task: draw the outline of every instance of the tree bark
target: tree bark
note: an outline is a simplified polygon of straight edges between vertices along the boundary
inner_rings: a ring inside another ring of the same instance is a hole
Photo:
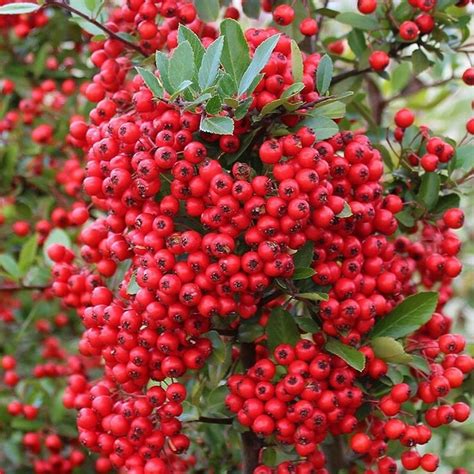
[[[259,464],[259,456],[260,450],[264,445],[262,440],[253,432],[249,430],[241,434],[242,450],[242,468],[241,470],[242,474],[252,474],[254,470]],[[244,369],[248,369],[254,365],[256,361],[255,343],[251,343],[241,342],[240,347],[240,358]]]
[[[326,458],[326,468],[330,474],[339,474],[342,470],[347,468],[349,464],[347,453],[345,451],[342,438],[340,437],[333,437],[330,443],[321,445]]]

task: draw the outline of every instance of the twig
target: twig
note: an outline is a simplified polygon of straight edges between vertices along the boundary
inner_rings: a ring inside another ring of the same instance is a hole
[[[200,416],[199,418],[195,420],[190,420],[186,422],[189,423],[197,423],[201,422],[203,423],[218,424],[231,425],[233,422],[233,418],[216,418],[212,417]]]
[[[57,1],[47,1],[42,8],[50,7],[54,7],[63,9],[80,17],[86,20],[92,24],[106,33],[110,37],[120,41],[128,47],[134,50],[147,58],[147,54],[136,44],[130,41],[111,30],[104,25],[80,11],[69,5],[69,4]]]
[[[332,81],[332,85],[336,84],[348,78],[353,77],[364,74],[373,70],[369,67],[363,69],[359,70],[355,70],[347,71],[338,75],[334,76]]]
[[[0,291],[19,291],[28,290],[32,291],[39,290],[45,290],[50,288],[50,285],[45,286],[39,285],[17,285],[9,286],[11,285],[6,285],[4,286],[0,286]]]

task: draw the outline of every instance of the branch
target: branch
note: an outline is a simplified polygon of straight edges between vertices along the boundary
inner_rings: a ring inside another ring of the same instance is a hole
[[[0,291],[18,291],[29,290],[31,291],[40,290],[42,291],[50,288],[52,286],[48,285],[47,286],[37,285],[23,285],[19,284],[21,285],[15,285],[11,286],[11,285],[0,286]]]
[[[332,84],[336,84],[348,78],[353,77],[364,74],[368,72],[371,72],[373,70],[369,67],[359,70],[355,70],[347,71],[338,75],[334,76],[333,81],[332,79]]]
[[[200,416],[199,418],[195,420],[190,420],[186,422],[189,423],[198,423],[200,422],[205,423],[216,424],[231,425],[233,422],[233,418],[216,418],[212,417]]]
[[[63,9],[80,17],[86,20],[98,28],[105,32],[108,36],[112,38],[120,41],[128,47],[134,50],[147,58],[147,54],[136,44],[124,38],[115,32],[106,27],[96,20],[90,17],[79,10],[78,10],[66,3],[61,2],[57,1],[47,1],[43,6],[43,8],[48,7],[54,7]]]

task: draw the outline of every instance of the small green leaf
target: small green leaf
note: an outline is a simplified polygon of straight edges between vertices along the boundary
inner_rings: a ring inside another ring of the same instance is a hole
[[[171,94],[175,91],[169,79],[169,70],[170,62],[168,56],[161,51],[157,51],[155,57],[156,62],[156,66],[160,74],[160,79],[163,84],[166,91]]]
[[[430,374],[431,372],[430,366],[426,359],[419,355],[415,354],[413,355],[412,356],[412,360],[410,364],[411,367],[426,374]]]
[[[221,60],[224,68],[237,85],[238,84],[250,63],[249,48],[243,32],[242,28],[238,22],[232,19],[224,19],[220,25],[220,31],[222,36],[224,36],[224,46]]]
[[[406,87],[410,80],[413,76],[409,62],[403,62],[396,67],[393,71],[391,75],[391,84],[393,92],[398,92],[402,90]]]
[[[204,90],[214,84],[219,68],[224,41],[222,36],[216,39],[213,43],[208,46],[202,60],[198,75],[199,84],[202,90]]]
[[[14,142],[8,145],[0,158],[0,167],[1,171],[0,176],[0,188],[3,190],[9,190],[12,183],[13,176],[14,176],[19,156],[19,148],[18,144]]]
[[[346,104],[340,101],[333,101],[335,102],[322,103],[319,107],[312,109],[308,114],[314,117],[321,116],[326,117],[330,119],[335,119],[344,117],[346,113]]]
[[[347,202],[344,202],[344,205],[343,210],[335,217],[342,218],[347,218],[352,216],[353,215],[352,210],[350,206]]]
[[[303,268],[297,268],[295,269],[292,277],[290,278],[293,280],[301,280],[309,278],[315,274],[316,273],[314,269],[302,267]]]
[[[7,254],[0,254],[0,265],[8,274],[12,279],[17,281],[21,278],[21,273],[18,265],[15,259],[11,255]]]
[[[347,36],[349,46],[353,52],[357,57],[361,57],[367,49],[367,46],[364,34],[360,29],[354,29],[348,34],[348,38]]]
[[[239,341],[244,342],[253,342],[264,334],[264,329],[261,325],[254,321],[244,320],[240,325],[238,335]]]
[[[18,264],[21,275],[24,275],[30,268],[34,261],[35,261],[38,247],[38,237],[35,233],[35,235],[31,236],[23,246],[20,252]]]
[[[241,95],[247,92],[255,79],[266,65],[269,60],[271,55],[277,44],[280,37],[280,34],[275,34],[265,40],[256,48],[255,53],[248,67],[242,77],[239,83],[238,94]]]
[[[169,60],[169,80],[174,89],[173,92],[185,81],[192,81],[195,71],[194,54],[190,44],[188,41],[182,41],[174,50],[172,55]]]
[[[192,84],[192,80],[184,80],[182,83],[177,86],[174,92],[170,97],[170,101],[174,101],[178,96],[183,94]]]
[[[127,287],[127,294],[132,295],[133,295],[137,294],[140,289],[140,287],[137,282],[136,279],[136,275],[134,274],[132,274],[129,283]]]
[[[292,73],[294,82],[303,82],[303,74],[304,70],[303,65],[303,60],[301,51],[298,45],[295,40],[291,40],[291,59]]]
[[[26,14],[34,12],[40,9],[41,5],[33,3],[20,2],[18,3],[11,3],[4,5],[0,7],[0,15]]]
[[[363,30],[371,31],[372,30],[379,30],[380,26],[377,20],[371,16],[358,14],[353,12],[345,12],[338,14],[335,18],[335,20],[341,23]]]
[[[308,267],[312,264],[313,259],[314,255],[314,242],[308,241],[299,249],[298,249],[296,253],[292,255],[295,268]]]
[[[466,144],[468,145],[463,145],[457,148],[456,153],[455,169],[462,169],[468,171],[474,168],[474,144]]]
[[[436,216],[441,217],[444,212],[449,209],[454,208],[458,208],[460,205],[460,195],[453,193],[447,195],[441,196],[439,198],[436,206],[433,212]]]
[[[247,114],[250,107],[253,101],[253,97],[248,97],[248,98],[240,102],[234,112],[234,117],[236,120],[240,120],[244,118]]]
[[[155,97],[163,98],[164,90],[162,85],[158,79],[152,72],[145,69],[141,67],[137,67],[135,68],[142,78],[147,86],[152,92]]]
[[[215,115],[219,113],[221,111],[222,107],[222,103],[221,99],[218,94],[209,99],[205,107],[206,112],[211,115]]]
[[[33,66],[33,74],[35,78],[36,78],[40,77],[44,70],[45,69],[46,59],[49,53],[49,47],[50,47],[48,43],[46,43],[42,45],[42,46],[36,54],[35,56],[35,60]]]
[[[300,329],[301,329],[307,333],[311,333],[312,334],[320,331],[320,328],[318,324],[309,316],[297,316],[295,319],[296,323]]]
[[[394,338],[400,338],[410,334],[417,330],[424,324],[429,321],[436,308],[438,300],[438,294],[435,292],[423,292],[408,297],[387,315],[377,322],[370,334],[371,338],[386,336]]]
[[[412,356],[406,353],[401,343],[393,338],[389,337],[377,337],[370,341],[371,346],[374,351],[375,355],[386,362],[393,363],[407,364],[412,361]]]
[[[296,128],[297,129],[304,127],[308,127],[312,129],[316,135],[317,140],[324,140],[332,137],[339,132],[339,128],[337,124],[332,120],[326,117],[322,116],[308,116],[300,122]]]
[[[202,59],[205,53],[205,49],[200,40],[198,36],[190,29],[184,25],[180,23],[178,30],[178,42],[180,43],[185,41],[189,42],[193,50],[196,69],[198,70],[201,65]]]
[[[413,71],[415,75],[419,75],[420,73],[424,71],[431,66],[432,62],[428,59],[425,53],[420,49],[416,49],[412,54],[411,58]]]
[[[227,117],[215,116],[217,117],[209,117],[205,118],[201,121],[200,128],[201,131],[220,135],[229,135],[233,133],[234,127],[234,122],[231,118]]]
[[[311,292],[309,293],[300,293],[295,295],[297,298],[310,300],[313,301],[326,301],[329,299],[329,295],[325,293],[317,292]]]
[[[217,415],[226,415],[227,411],[225,404],[225,397],[229,392],[227,386],[221,385],[212,390],[205,398],[205,404],[202,408],[202,413],[207,416]]]
[[[428,210],[432,210],[436,205],[438,201],[440,188],[440,176],[434,172],[425,173],[422,177],[420,188],[417,196],[417,200],[421,201],[425,205]]]
[[[330,86],[332,78],[333,70],[333,63],[329,55],[324,55],[320,60],[317,68],[316,75],[317,88],[320,95],[325,94],[328,90]]]
[[[274,349],[280,344],[284,343],[292,345],[296,344],[300,338],[299,332],[295,321],[289,312],[280,307],[278,307],[273,309],[270,316],[266,327],[267,343],[270,353],[273,353]]]
[[[347,364],[355,369],[360,372],[364,370],[365,366],[365,355],[356,349],[333,338],[328,338],[325,348],[327,351],[339,357],[344,360]]]
[[[195,0],[194,4],[196,8],[200,19],[206,22],[211,22],[217,20],[219,13],[220,9],[219,0]]]
[[[258,19],[260,14],[261,3],[260,0],[245,0],[242,4],[242,8],[245,15],[251,18]]]

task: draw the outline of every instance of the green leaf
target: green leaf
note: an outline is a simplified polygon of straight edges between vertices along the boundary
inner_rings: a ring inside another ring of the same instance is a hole
[[[191,46],[188,41],[184,41],[175,48],[171,57],[169,60],[169,80],[174,89],[173,92],[180,87],[181,84],[185,81],[192,81],[195,71],[194,54]]]
[[[56,228],[49,234],[46,240],[43,245],[43,252],[46,263],[47,263],[51,266],[53,263],[49,257],[48,258],[47,252],[48,248],[53,244],[59,244],[71,249],[71,241],[67,233],[63,229]]]
[[[326,54],[321,58],[317,68],[316,74],[316,78],[317,88],[320,95],[324,95],[328,90],[331,83],[333,72],[333,63],[329,55]]]
[[[433,212],[436,216],[440,217],[447,210],[453,208],[458,208],[460,205],[460,195],[453,193],[447,195],[441,196],[439,198],[436,206]]]
[[[360,372],[364,370],[365,366],[365,358],[364,354],[359,351],[351,346],[343,343],[336,339],[332,338],[328,338],[325,348],[327,351],[339,357],[344,360],[347,364],[355,369]]]
[[[318,141],[327,139],[334,136],[339,132],[339,128],[337,124],[332,120],[326,117],[322,116],[308,116],[300,122],[296,128],[299,129],[303,127],[308,127],[312,129],[316,135]]]
[[[249,48],[240,24],[236,21],[232,19],[224,19],[220,26],[220,31],[224,38],[224,46],[221,61],[226,71],[234,81],[238,85],[243,75],[250,63]]]
[[[273,309],[270,316],[266,327],[267,343],[270,353],[273,353],[274,349],[280,344],[284,343],[292,345],[296,344],[300,338],[299,331],[294,319],[289,312],[280,307],[278,307]]]
[[[162,85],[158,79],[152,72],[145,69],[141,67],[137,67],[135,68],[142,78],[147,86],[152,92],[155,97],[163,98],[164,90]]]
[[[3,154],[0,159],[0,167],[1,171],[0,176],[0,188],[3,190],[10,190],[12,180],[15,173],[16,167],[18,161],[19,153],[19,147],[17,143],[10,143],[6,148]]]
[[[40,77],[43,72],[45,68],[46,59],[49,53],[49,47],[50,47],[48,43],[46,43],[42,45],[42,46],[39,50],[35,56],[35,60],[33,66],[33,74],[35,78],[36,78]]]
[[[222,107],[222,103],[221,99],[218,94],[209,99],[205,107],[206,112],[211,115],[215,115],[219,113],[220,112]]]
[[[309,278],[315,274],[316,273],[314,269],[302,267],[303,268],[297,268],[295,269],[292,277],[290,278],[293,280],[301,280]]]
[[[224,41],[222,36],[216,39],[213,43],[209,45],[202,59],[202,61],[198,75],[199,84],[202,90],[204,90],[214,84],[219,68]]]
[[[401,343],[393,338],[389,337],[377,337],[370,341],[371,346],[374,351],[375,355],[386,362],[395,363],[406,364],[412,361],[412,356],[406,353]]]
[[[428,210],[432,210],[436,205],[438,201],[440,188],[440,176],[434,172],[425,173],[422,177],[420,188],[417,196],[417,200],[421,201],[425,205]]]
[[[244,118],[247,114],[250,107],[253,101],[253,97],[249,97],[242,101],[241,101],[237,107],[234,112],[234,116],[235,120],[240,120]]]
[[[295,295],[297,298],[310,300],[313,301],[326,301],[329,299],[329,295],[325,293],[319,292],[311,292],[309,293],[299,293]]]
[[[132,295],[133,295],[137,294],[140,289],[140,287],[137,282],[136,279],[136,275],[134,274],[132,274],[129,283],[127,287],[127,294]]]
[[[245,15],[251,18],[258,19],[260,14],[261,3],[260,0],[245,0],[245,2],[242,2],[242,8]]]
[[[309,316],[297,316],[295,319],[296,323],[300,329],[301,329],[307,333],[311,333],[312,334],[320,331],[320,328],[318,324]]]
[[[346,24],[355,28],[362,30],[366,30],[368,31],[381,29],[377,20],[371,16],[358,14],[353,12],[345,12],[338,14],[335,18],[335,20],[341,23]]]
[[[162,51],[157,51],[155,56],[156,66],[160,74],[160,79],[163,84],[166,91],[171,94],[175,91],[169,79],[169,71],[170,61],[167,55],[161,52]]]
[[[392,311],[377,322],[370,334],[371,338],[386,336],[394,338],[400,338],[410,334],[417,330],[424,324],[429,321],[437,306],[438,296],[437,292],[423,292],[408,297]]]
[[[415,219],[412,214],[412,210],[408,208],[406,208],[400,212],[395,215],[397,221],[407,228],[412,228],[415,224]]]
[[[424,71],[431,66],[432,63],[421,49],[416,49],[412,54],[411,58],[413,71],[415,75],[417,75]]]
[[[97,4],[96,0],[84,0],[84,3],[87,9],[91,12],[93,12],[95,9],[97,5]]]
[[[225,404],[225,397],[229,392],[226,386],[223,385],[216,388],[209,393],[205,398],[205,405],[202,410],[203,414],[207,416],[214,415],[222,415],[228,413]]]
[[[240,324],[238,333],[239,341],[244,342],[253,342],[264,334],[264,328],[257,322],[249,320],[245,320]]]
[[[303,74],[304,70],[303,63],[302,53],[295,40],[291,40],[291,59],[292,73],[294,82],[303,82]]]
[[[468,145],[463,145],[457,148],[456,153],[455,169],[462,169],[468,171],[474,168],[474,144],[466,144]]]
[[[175,90],[173,94],[170,97],[170,101],[172,101],[174,100],[193,84],[191,80],[184,80]]]
[[[197,10],[199,16],[202,21],[209,22],[214,21],[218,19],[220,9],[219,0],[195,0],[194,4]]]
[[[35,234],[29,238],[23,246],[20,252],[18,264],[21,275],[23,275],[28,271],[35,260],[38,248],[38,236]]]
[[[415,354],[413,355],[412,356],[412,360],[410,364],[411,367],[426,374],[430,374],[431,370],[429,364],[425,358],[419,355]]]
[[[352,216],[353,215],[352,210],[350,206],[347,202],[344,202],[344,205],[343,210],[335,217],[342,218],[347,218]]]
[[[199,38],[193,31],[182,24],[180,24],[178,30],[178,42],[180,43],[185,41],[189,42],[193,51],[196,69],[199,69],[205,52],[205,49],[201,42]]]
[[[314,116],[312,117],[323,116],[332,119],[341,118],[345,116],[346,112],[346,104],[340,101],[332,101],[334,102],[322,103],[320,107],[315,108],[309,112],[309,115]]]
[[[41,5],[33,3],[20,2],[18,3],[11,3],[4,5],[0,7],[0,15],[24,14],[34,12],[40,9]]]
[[[349,34],[347,38],[349,46],[354,53],[356,57],[361,57],[366,50],[367,46],[364,34],[360,29],[353,29]]]
[[[219,92],[222,96],[226,96],[230,97],[237,93],[237,84],[229,73],[223,73],[218,81],[218,86]]]
[[[253,82],[268,62],[273,51],[277,44],[280,37],[280,34],[275,34],[264,41],[256,48],[255,53],[248,67],[242,77],[239,83],[238,94],[241,95],[248,91]]]
[[[229,135],[233,133],[234,127],[234,122],[231,118],[227,117],[215,116],[217,117],[209,117],[205,118],[201,121],[200,128],[201,131],[221,135]]]
[[[409,62],[403,62],[395,68],[392,73],[391,78],[391,84],[393,92],[398,92],[404,89],[407,85],[412,77],[411,67]]]
[[[292,255],[295,268],[308,267],[312,264],[313,259],[314,255],[314,242],[308,241],[299,249],[298,249],[296,253]]]
[[[15,259],[11,255],[7,254],[0,254],[0,265],[8,274],[12,279],[17,281],[21,278],[21,273],[18,265]]]

